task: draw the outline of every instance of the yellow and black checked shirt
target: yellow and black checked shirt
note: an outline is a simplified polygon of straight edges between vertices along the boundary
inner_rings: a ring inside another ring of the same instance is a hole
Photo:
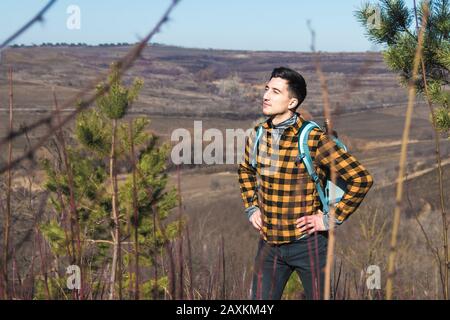
[[[240,165],[238,170],[241,193],[245,207],[257,206],[261,209],[263,223],[262,232],[263,239],[272,244],[288,243],[305,235],[296,228],[295,221],[302,216],[315,214],[321,207],[321,202],[313,181],[309,175],[302,161],[297,162],[299,130],[304,120],[298,113],[294,124],[285,129],[278,142],[273,141],[272,124],[270,119],[263,123],[264,132],[259,141],[258,150],[256,158],[256,169],[251,166],[251,159],[257,126],[246,142],[244,161]],[[348,218],[358,207],[373,183],[373,179],[366,169],[351,155],[340,148],[323,131],[314,128],[309,135],[308,144],[315,168],[323,187],[330,170],[331,164],[334,160],[334,169],[338,176],[346,182],[348,188],[341,200],[335,207],[335,216],[338,221],[342,222]]]

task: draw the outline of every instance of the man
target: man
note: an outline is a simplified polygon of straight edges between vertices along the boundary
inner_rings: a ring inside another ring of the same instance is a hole
[[[238,170],[241,193],[249,220],[261,235],[256,256],[252,289],[252,299],[280,299],[287,281],[294,270],[299,274],[307,299],[322,299],[324,288],[324,269],[326,262],[328,231],[330,224],[330,216],[322,212],[322,206],[314,182],[308,174],[304,164],[298,157],[298,142],[300,129],[305,120],[296,111],[306,97],[306,82],[300,74],[288,68],[282,67],[273,70],[269,82],[266,84],[262,107],[263,114],[269,118],[262,125],[263,133],[258,140],[255,137],[258,127],[246,142],[245,157]],[[372,177],[354,157],[342,149],[323,131],[315,128],[311,132],[308,138],[308,145],[315,169],[323,187],[332,167],[338,177],[345,181],[347,188],[342,198],[335,206],[335,225],[339,225],[349,217],[358,207],[373,183]],[[255,149],[256,140],[260,141]]]

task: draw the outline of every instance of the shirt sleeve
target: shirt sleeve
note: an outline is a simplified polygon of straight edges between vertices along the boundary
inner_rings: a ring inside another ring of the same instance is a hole
[[[251,216],[260,208],[257,206],[252,206],[245,209],[245,213],[246,213],[248,219],[250,220]]]
[[[369,173],[359,162],[355,157],[336,145],[336,143],[325,134],[322,134],[318,143],[315,159],[317,164],[331,171],[333,166],[337,176],[345,181],[347,187],[343,196],[339,202],[335,206],[335,213],[336,223],[340,224],[346,220],[359,206],[373,184],[373,178]]]
[[[330,223],[331,217],[328,213],[324,213],[322,218],[325,230],[330,230]],[[335,216],[334,218],[334,226],[335,228],[341,224],[342,224],[342,221],[338,220]]]
[[[253,206],[258,206],[257,184],[256,169],[251,166],[250,161],[250,147],[252,144],[252,137],[248,137],[246,140],[244,158],[242,162],[240,163],[238,171],[239,181],[240,186],[241,196],[243,200],[245,208],[247,209]]]

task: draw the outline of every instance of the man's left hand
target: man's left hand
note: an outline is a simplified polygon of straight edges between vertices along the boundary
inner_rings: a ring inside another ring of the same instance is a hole
[[[301,233],[302,232],[306,231],[309,235],[317,231],[324,231],[325,227],[323,221],[323,213],[321,210],[317,210],[317,214],[302,217],[296,220],[296,227],[300,229]]]

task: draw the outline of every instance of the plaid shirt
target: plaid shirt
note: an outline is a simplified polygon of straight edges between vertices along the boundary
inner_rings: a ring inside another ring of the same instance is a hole
[[[297,228],[294,221],[303,216],[315,214],[322,205],[313,181],[309,175],[302,161],[297,162],[299,129],[305,120],[297,113],[297,121],[292,125],[285,129],[278,142],[274,141],[273,126],[270,119],[263,123],[264,134],[260,137],[256,159],[256,169],[251,166],[257,126],[246,142],[244,161],[240,164],[238,172],[242,198],[246,209],[256,205],[261,209],[263,224],[261,232],[263,239],[272,244],[278,244],[291,242],[306,235]],[[373,183],[373,179],[366,169],[351,155],[340,148],[323,131],[314,128],[309,135],[308,144],[314,166],[323,187],[330,172],[330,165],[334,160],[334,169],[338,177],[346,181],[347,189],[341,200],[335,207],[335,217],[340,224],[349,217],[358,207]]]

